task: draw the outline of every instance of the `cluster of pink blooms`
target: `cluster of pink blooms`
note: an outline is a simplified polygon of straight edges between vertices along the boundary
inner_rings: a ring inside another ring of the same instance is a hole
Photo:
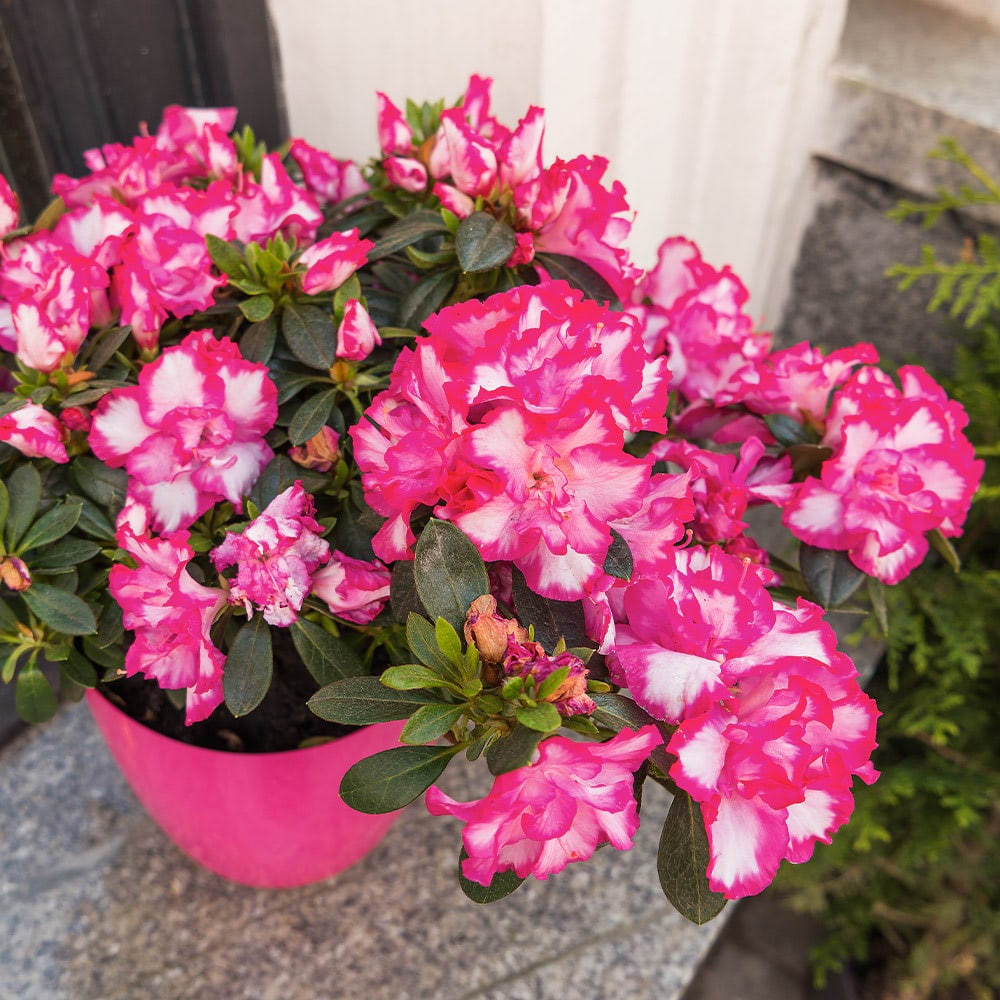
[[[630,262],[625,244],[631,227],[624,187],[617,181],[608,189],[601,181],[609,162],[604,158],[581,156],[543,166],[544,110],[531,106],[514,130],[503,125],[490,113],[491,80],[473,76],[459,106],[444,111],[433,140],[419,145],[404,114],[383,93],[378,93],[378,133],[384,159],[382,164],[391,183],[416,195],[431,194],[459,218],[467,218],[481,201],[486,203],[501,217],[505,216],[519,235],[508,266],[532,262],[536,253],[547,252],[570,256],[586,263],[605,279],[621,299],[629,293],[639,272]]]

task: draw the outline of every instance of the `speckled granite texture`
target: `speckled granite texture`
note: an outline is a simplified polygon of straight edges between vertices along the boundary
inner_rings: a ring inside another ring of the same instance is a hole
[[[410,807],[377,849],[354,868],[316,886],[284,891],[255,890],[225,882],[191,862],[164,837],[138,804],[113,764],[84,705],[68,708],[50,725],[20,736],[0,754],[0,997],[4,1000],[86,1000],[145,997],[167,1000],[208,997],[290,1000],[411,1000],[546,1000],[667,1000],[678,996],[724,923],[724,917],[701,929],[688,925],[666,903],[657,884],[654,865],[659,819],[665,812],[666,795],[651,787],[635,849],[625,854],[605,848],[587,865],[576,865],[545,883],[530,881],[511,898],[483,908],[465,899],[454,880],[459,827],[455,821],[430,817],[419,804]],[[480,771],[470,768],[445,777],[450,794],[470,796]]]

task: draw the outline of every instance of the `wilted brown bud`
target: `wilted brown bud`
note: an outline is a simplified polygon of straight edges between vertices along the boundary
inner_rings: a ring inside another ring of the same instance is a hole
[[[506,657],[509,636],[519,642],[528,642],[528,631],[515,620],[505,618],[497,613],[497,601],[490,595],[483,595],[473,601],[467,614],[464,632],[467,643],[475,645],[483,662],[489,665],[499,664]]]
[[[22,560],[15,556],[6,556],[0,563],[0,580],[10,589],[16,591],[23,591],[29,588],[31,584],[31,577],[29,569]]]
[[[315,470],[319,472],[329,472],[340,457],[337,434],[330,426],[325,426],[302,446],[296,446],[290,449],[289,457],[298,464],[306,468]]]

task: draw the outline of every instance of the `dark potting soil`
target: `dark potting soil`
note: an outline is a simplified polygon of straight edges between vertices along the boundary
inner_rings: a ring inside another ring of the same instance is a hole
[[[137,675],[100,685],[98,690],[135,720],[168,737],[192,745],[221,751],[260,753],[297,749],[306,741],[336,739],[357,729],[322,720],[310,711],[305,702],[318,690],[318,685],[298,658],[293,647],[284,650],[276,641],[273,681],[261,704],[247,715],[236,719],[223,703],[204,721],[185,726],[183,708],[177,708],[156,682]]]

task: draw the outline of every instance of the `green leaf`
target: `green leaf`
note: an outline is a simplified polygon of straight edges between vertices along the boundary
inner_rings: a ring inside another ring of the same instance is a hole
[[[18,673],[15,692],[15,707],[18,714],[24,721],[31,723],[42,723],[52,718],[57,711],[58,703],[55,693],[47,679],[34,663],[30,663]]]
[[[125,342],[133,330],[129,324],[124,326],[107,328],[87,339],[87,348],[80,357],[80,364],[89,370],[96,373],[110,361]],[[76,402],[77,394],[69,395],[67,402],[72,405]]]
[[[97,673],[92,663],[76,649],[70,649],[68,657],[60,665],[61,673],[74,683],[85,688],[94,688],[98,682]]]
[[[888,637],[889,629],[888,611],[884,584],[879,580],[873,577],[869,577],[867,582],[869,595],[871,601],[872,609],[877,624],[883,637]]]
[[[392,812],[405,806],[422,794],[441,774],[451,759],[463,747],[459,745],[441,748],[433,746],[409,746],[390,749],[361,760],[347,771],[341,783],[340,794],[346,804],[357,811],[372,814]]]
[[[113,544],[115,539],[115,529],[114,525],[103,510],[90,500],[84,500],[80,519],[77,525],[80,531],[104,542]]]
[[[206,244],[210,257],[221,273],[234,277],[240,277],[247,274],[243,254],[229,242],[209,233],[206,237]]]
[[[6,596],[0,596],[0,634],[15,635],[19,635],[18,619],[10,607]]]
[[[416,543],[414,569],[416,585],[421,601],[433,619],[444,618],[459,632],[463,631],[467,610],[477,597],[490,593],[489,581],[483,560],[475,546],[459,529],[447,522],[431,518]]]
[[[274,302],[269,294],[258,294],[239,302],[239,309],[250,323],[259,323],[271,316],[274,310]]]
[[[420,745],[427,744],[439,738],[451,730],[452,726],[461,718],[465,710],[465,705],[430,704],[423,706],[416,711],[404,728],[399,741],[406,744]]]
[[[78,522],[82,511],[83,501],[69,500],[49,510],[34,522],[19,542],[19,551],[24,552],[38,546],[46,545],[61,538],[69,532]]]
[[[426,319],[440,308],[447,298],[455,284],[456,272],[451,269],[435,273],[420,281],[402,301],[399,310],[399,324],[403,327],[415,330],[419,330]]]
[[[413,654],[424,664],[439,676],[449,678],[459,683],[464,679],[462,672],[441,650],[438,644],[436,627],[417,613],[411,613],[407,619],[406,630],[407,645]]]
[[[598,693],[591,696],[598,706],[590,717],[598,724],[617,733],[624,728],[635,730],[656,722],[652,716],[636,704],[631,698],[616,693]]]
[[[10,499],[8,491],[4,483],[0,480],[0,539],[6,526],[10,505]]]
[[[657,858],[657,871],[663,892],[679,913],[694,924],[701,925],[716,917],[726,905],[726,897],[710,889],[706,873],[710,858],[707,837],[700,807],[684,792],[679,790],[675,795],[661,833]]]
[[[381,674],[381,683],[394,690],[415,690],[438,687],[449,687],[449,682],[440,673],[425,666],[416,664],[407,664],[389,667]]]
[[[113,469],[93,457],[85,455],[74,459],[70,465],[70,474],[78,489],[88,498],[101,507],[110,510],[116,514],[123,507],[127,491],[127,472],[123,469]]]
[[[366,674],[366,668],[357,653],[346,643],[332,635],[319,625],[301,617],[290,626],[291,638],[300,657],[314,679],[321,687],[343,678]]]
[[[462,872],[462,862],[468,858],[468,854],[463,846],[459,858],[459,870],[458,875],[460,887],[467,897],[476,903],[485,904],[492,903],[513,893],[525,880],[518,877],[513,869],[497,873],[493,877],[488,887],[467,878]]]
[[[564,280],[572,286],[581,290],[587,297],[596,301],[607,302],[614,308],[619,305],[616,294],[607,281],[591,267],[577,258],[553,253],[536,254],[535,261],[542,266],[551,278]]]
[[[393,616],[397,622],[406,623],[410,614],[423,615],[425,610],[419,599],[414,576],[414,564],[412,560],[400,560],[395,563],[392,570],[390,594],[390,603]]]
[[[409,718],[417,708],[426,704],[439,702],[439,698],[429,691],[396,691],[383,685],[378,677],[366,675],[351,677],[326,685],[309,699],[308,706],[313,713],[326,720],[347,725],[362,725]]]
[[[569,676],[570,670],[570,666],[566,666],[554,671],[545,678],[541,685],[538,686],[535,697],[541,702],[553,695]]]
[[[453,626],[443,618],[439,617],[435,623],[435,636],[438,647],[447,659],[457,664],[464,662],[461,640]]]
[[[939,528],[933,528],[929,534],[929,540],[936,551],[944,558],[947,563],[956,574],[960,572],[961,568],[961,561],[956,550],[948,538],[943,534]]]
[[[467,273],[478,273],[488,271],[504,265],[517,247],[517,233],[509,225],[485,212],[477,211],[465,218],[458,228],[455,238],[457,257],[462,270]]]
[[[615,529],[610,529],[612,542],[606,554],[603,566],[604,571],[610,575],[622,580],[630,580],[634,567],[633,556],[626,540]]]
[[[289,442],[293,445],[302,445],[319,432],[327,422],[336,400],[338,389],[331,389],[308,398],[298,409],[293,417],[288,429]]]
[[[29,462],[16,467],[6,480],[6,485],[9,496],[9,510],[6,522],[7,551],[16,551],[16,547],[21,538],[35,519],[41,499],[41,478],[35,467]]]
[[[558,729],[561,724],[561,717],[555,707],[548,703],[542,703],[532,706],[521,706],[516,709],[516,718],[521,725],[542,733],[550,733]]]
[[[348,300],[361,300],[363,296],[361,284],[356,274],[352,274],[337,290],[334,296],[333,306],[334,314],[339,317],[343,317]]]
[[[523,575],[516,567],[513,572],[513,599],[519,620],[525,624],[533,624],[536,638],[547,650],[552,650],[562,637],[569,646],[583,646],[590,642],[586,630],[582,604],[578,601],[566,602],[541,597],[529,588]]]
[[[370,263],[385,257],[430,235],[448,233],[447,228],[439,212],[428,210],[420,210],[409,215],[384,230],[381,237],[367,255]]]
[[[825,608],[831,608],[843,603],[859,588],[866,578],[866,574],[851,562],[846,552],[819,548],[801,542],[799,552],[799,562],[800,570],[812,595]]]
[[[29,588],[21,593],[21,597],[35,616],[55,631],[67,636],[87,635],[96,632],[97,624],[93,613],[88,605],[76,595],[51,585],[38,582],[34,582]]]
[[[246,360],[267,365],[273,353],[277,338],[278,327],[276,319],[272,312],[267,318],[248,327],[239,339],[240,352]]]
[[[102,547],[98,543],[74,537],[65,538],[54,545],[47,546],[43,552],[31,558],[29,567],[33,570],[51,570],[68,569],[90,560],[100,552]]]
[[[489,770],[495,776],[515,770],[530,764],[536,750],[544,735],[542,732],[525,726],[516,726],[509,735],[496,740],[487,748],[485,756]]]
[[[273,657],[270,627],[261,614],[257,614],[240,629],[230,647],[223,678],[223,688],[226,705],[235,717],[244,716],[257,707],[263,699],[270,685],[273,672]]]
[[[816,444],[816,436],[804,425],[787,414],[774,413],[764,416],[765,423],[777,442],[785,447],[801,444]]]
[[[14,675],[18,660],[28,651],[29,647],[18,645],[4,644],[0,649],[0,654],[5,656],[0,672],[0,682],[5,684],[10,682]]]
[[[328,370],[336,360],[336,330],[330,313],[312,305],[287,304],[282,312],[282,332],[289,348],[298,360],[313,369]]]

